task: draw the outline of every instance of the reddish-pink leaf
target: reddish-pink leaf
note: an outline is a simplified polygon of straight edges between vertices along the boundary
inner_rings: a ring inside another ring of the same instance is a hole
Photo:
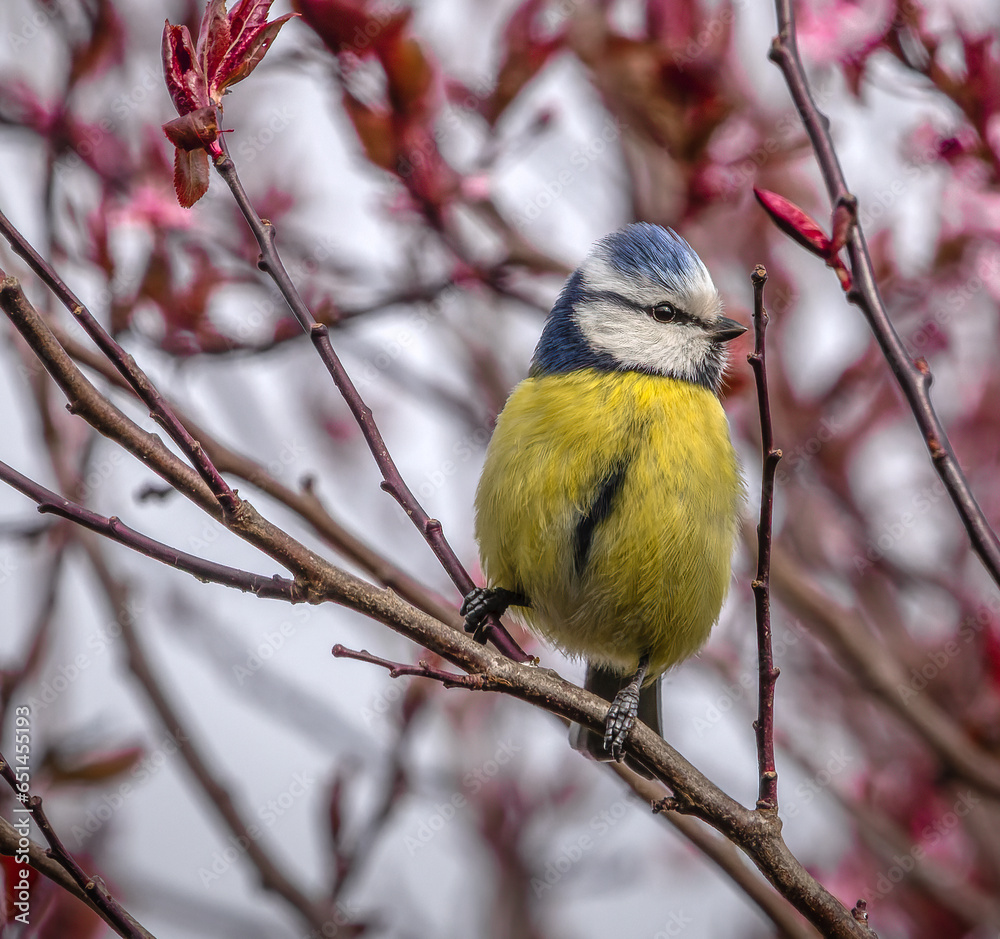
[[[246,78],[260,62],[270,47],[284,23],[298,14],[290,13],[254,30],[244,30],[242,34],[234,38],[230,48],[220,63],[217,70],[209,73],[211,77],[211,90],[213,99],[220,103],[222,92],[228,87]]]
[[[481,104],[480,111],[491,124],[495,124],[505,110],[523,89],[545,65],[553,54],[561,48],[564,40],[564,33],[546,36],[540,25],[540,18],[546,5],[540,0],[527,0],[514,11],[504,31],[504,55],[495,87],[488,97]]]
[[[404,27],[413,13],[410,9],[404,8],[399,12],[391,12],[389,7],[375,15],[368,12],[364,0],[292,0],[292,6],[335,55],[349,50],[360,57],[368,55],[387,41],[391,41]]]
[[[217,140],[219,134],[215,107],[205,107],[167,122],[163,126],[164,133],[175,147],[188,151],[208,148]]]
[[[831,241],[812,217],[797,205],[776,193],[754,187],[754,193],[761,205],[779,228],[808,250],[826,260],[831,255]]]
[[[237,35],[245,30],[253,31],[261,27],[266,21],[273,0],[239,0],[229,15],[230,26],[233,36]]]
[[[187,150],[176,148],[175,153],[174,176],[174,186],[176,195],[181,206],[188,208],[197,202],[207,191],[209,183],[209,162],[207,153],[203,149]]]
[[[205,10],[200,26],[197,47],[198,60],[203,74],[211,79],[220,66],[232,44],[229,15],[227,13],[225,0],[210,0]],[[209,84],[213,84],[210,79]]]
[[[197,57],[190,33],[185,25],[177,26],[165,22],[162,44],[162,56],[167,87],[178,113],[182,115],[189,113],[208,104],[204,77],[197,65]]]

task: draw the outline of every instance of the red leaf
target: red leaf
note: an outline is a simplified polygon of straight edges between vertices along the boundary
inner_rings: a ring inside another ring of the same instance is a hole
[[[831,256],[832,243],[830,239],[811,216],[794,203],[771,191],[755,188],[754,193],[761,205],[779,228],[808,250],[826,260]]]
[[[197,57],[189,30],[185,25],[176,26],[165,22],[162,44],[162,57],[167,87],[178,113],[184,115],[209,104],[206,84],[203,73],[196,67]]]
[[[165,134],[174,146],[187,151],[208,148],[217,140],[219,133],[217,123],[216,109],[212,107],[206,107],[178,117],[162,125]]]
[[[392,109],[398,113],[413,113],[421,108],[433,83],[434,71],[417,39],[399,34],[393,42],[385,42],[378,47],[378,54],[388,81],[388,96]]]
[[[217,70],[208,72],[212,77],[210,82],[213,99],[221,102],[221,94],[228,87],[244,79],[255,69],[270,47],[284,23],[297,14],[289,13],[254,30],[245,30],[233,40],[231,47],[219,65]]]
[[[527,0],[515,10],[504,31],[505,52],[494,90],[484,102],[480,110],[491,125],[495,124],[505,110],[526,85],[534,78],[563,43],[563,33],[544,39],[538,26],[538,18],[547,5],[537,0]]]
[[[198,61],[202,72],[205,76],[213,76],[232,44],[229,17],[226,10],[226,0],[210,0],[202,17],[197,44]]]
[[[365,0],[293,0],[292,6],[320,38],[332,53],[352,52],[360,57],[368,55],[400,33],[412,14],[410,9],[405,8],[398,12],[390,12],[388,8],[375,14],[367,12]]]
[[[203,149],[187,150],[177,148],[175,152],[174,175],[174,187],[180,205],[188,209],[199,200],[207,191],[209,183],[209,162],[207,153]]]

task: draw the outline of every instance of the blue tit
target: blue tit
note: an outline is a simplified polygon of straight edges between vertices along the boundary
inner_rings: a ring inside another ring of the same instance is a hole
[[[637,717],[661,733],[657,677],[701,648],[716,621],[729,586],[738,515],[744,498],[741,474],[718,393],[727,358],[724,344],[744,333],[746,327],[723,315],[721,299],[705,266],[687,242],[670,229],[637,222],[601,239],[565,284],[544,325],[527,378],[515,387],[496,422],[475,500],[475,531],[487,587],[472,591],[463,606],[469,631],[478,629],[486,615],[507,610],[570,655],[587,659],[586,687],[612,702],[603,737],[577,726],[570,732],[573,745],[601,760],[622,759],[622,747]]]

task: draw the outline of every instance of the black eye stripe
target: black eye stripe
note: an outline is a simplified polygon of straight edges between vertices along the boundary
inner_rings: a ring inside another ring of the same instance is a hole
[[[673,304],[666,301],[651,306],[640,304],[630,299],[612,291],[587,291],[580,299],[587,300],[603,300],[641,312],[658,322],[665,323],[690,323],[694,321],[692,316]],[[669,315],[658,315],[658,311],[668,310],[670,311]]]

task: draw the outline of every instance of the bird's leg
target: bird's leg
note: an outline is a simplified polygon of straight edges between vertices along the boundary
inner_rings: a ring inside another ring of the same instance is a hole
[[[520,592],[508,590],[500,587],[488,588],[475,587],[465,597],[459,612],[466,618],[465,630],[473,634],[473,639],[484,644],[486,640],[482,630],[485,619],[491,614],[502,615],[510,605],[523,606],[530,606],[530,600]]]
[[[626,685],[617,693],[608,712],[604,740],[604,749],[610,752],[613,758],[620,763],[623,758],[622,749],[627,737],[637,718],[640,694],[640,690],[647,673],[649,665],[649,654],[645,653],[640,658],[636,672]]]

